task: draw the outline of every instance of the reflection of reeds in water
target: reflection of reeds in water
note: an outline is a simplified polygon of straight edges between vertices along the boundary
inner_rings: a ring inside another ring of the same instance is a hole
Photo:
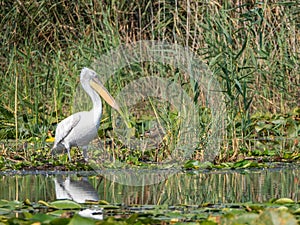
[[[197,175],[177,174],[172,175],[156,184],[137,187],[108,182],[110,180],[102,180],[98,185],[98,190],[108,199],[113,196],[112,202],[124,202],[128,204],[133,202],[141,204],[165,204],[169,205],[184,204],[189,204],[194,205],[208,202],[213,203],[254,202],[268,202],[270,198],[289,197],[296,201],[300,199],[298,183],[294,182],[296,171],[284,170],[255,172],[247,174],[237,172],[227,173],[223,172],[201,173]],[[108,190],[115,190],[114,194]],[[118,195],[115,193],[123,193]],[[284,180],[285,182],[280,182]]]
[[[276,198],[287,197],[292,199],[297,202],[300,198],[298,173],[299,175],[299,168],[279,168],[275,169],[240,171],[215,171],[191,174],[183,173],[173,174],[152,185],[138,186],[130,186],[115,182],[112,173],[109,177],[101,176],[97,176],[89,177],[89,182],[98,194],[99,199],[107,201],[111,203],[121,203],[125,205],[137,204],[150,205],[177,205],[182,204],[195,205],[199,205],[203,203],[220,203],[267,202],[271,199]],[[54,176],[36,175],[28,175],[24,176],[18,175],[1,176],[0,199],[15,200],[22,201],[27,198],[34,202],[41,200],[56,200],[55,189],[53,180]],[[83,178],[74,174],[70,179],[80,182]]]

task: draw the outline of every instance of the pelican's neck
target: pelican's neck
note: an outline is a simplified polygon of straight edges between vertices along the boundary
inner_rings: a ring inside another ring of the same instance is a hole
[[[91,85],[83,85],[84,90],[85,90],[90,97],[92,101],[93,105],[93,108],[89,112],[93,114],[90,116],[93,116],[95,124],[97,124],[97,126],[99,126],[102,113],[102,102],[100,97],[96,91],[89,86]]]

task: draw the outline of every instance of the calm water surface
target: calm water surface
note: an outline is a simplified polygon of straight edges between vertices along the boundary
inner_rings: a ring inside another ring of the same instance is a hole
[[[12,172],[0,174],[0,199],[13,200],[17,200],[21,201],[27,198],[34,202],[39,200],[50,201],[58,199],[72,199],[78,202],[83,202],[86,200],[105,200],[111,203],[121,203],[126,205],[137,204],[149,205],[158,204],[166,204],[171,205],[184,204],[195,205],[205,203],[237,203],[252,202],[256,203],[266,202],[274,198],[288,197],[296,201],[300,201],[300,168],[295,166],[290,167],[267,169],[216,171],[179,172],[177,171],[139,171],[135,172],[124,170],[113,171],[108,173],[103,171],[90,173],[83,172],[79,173],[53,172],[46,171],[40,172]]]

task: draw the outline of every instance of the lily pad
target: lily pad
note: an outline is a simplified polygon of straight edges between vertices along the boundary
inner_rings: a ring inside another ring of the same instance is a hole
[[[298,215],[300,215],[300,208],[296,209],[293,213],[293,214]]]
[[[212,168],[213,164],[210,162],[201,162],[197,160],[191,160],[187,161],[184,165],[184,168],[187,169],[208,169]]]
[[[0,203],[0,208],[7,208],[14,209],[18,209],[22,208],[23,203],[18,201],[13,201],[1,200]]]
[[[253,222],[257,219],[259,215],[255,213],[243,213],[245,214],[236,215],[232,214],[226,215],[222,218],[222,224],[226,224],[230,225],[237,224],[254,224]]]
[[[69,218],[56,218],[51,221],[51,225],[65,225],[69,224],[70,220]]]
[[[60,210],[56,210],[48,212],[47,214],[50,215],[58,217],[61,217],[67,210],[58,209]]]
[[[295,203],[292,199],[288,198],[279,198],[281,199],[277,199],[274,203],[281,204],[290,204]]]
[[[81,209],[81,205],[73,201],[67,200],[58,200],[60,201],[55,201],[49,204],[50,207],[57,209]]]
[[[76,214],[71,220],[69,224],[70,225],[83,225],[81,224],[88,225],[93,225],[95,224],[95,220],[88,218],[82,217]]]
[[[109,205],[109,202],[108,202],[104,200],[99,200],[98,204],[99,202],[99,205]]]
[[[49,204],[46,202],[42,200],[39,200],[38,203],[45,206],[49,207]]]
[[[199,161],[195,160],[191,160],[187,161],[184,165],[184,168],[187,169],[196,169],[200,168],[201,163]]]
[[[39,214],[35,214],[30,220],[35,222],[50,223],[53,219],[57,218],[56,217],[49,215],[38,213]]]
[[[282,210],[272,209],[267,209],[255,220],[253,224],[260,225],[266,225],[264,224],[273,225],[296,225],[298,224],[296,218],[291,214],[287,212]]]

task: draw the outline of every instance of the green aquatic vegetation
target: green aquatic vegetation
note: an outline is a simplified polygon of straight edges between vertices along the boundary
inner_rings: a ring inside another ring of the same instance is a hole
[[[275,221],[280,218],[282,224],[296,224],[299,219],[299,211],[300,205],[286,198],[276,200],[274,203],[258,204],[245,203],[241,204],[224,204],[220,205],[214,204],[192,205],[180,205],[176,206],[158,205],[134,205],[130,206],[112,205],[114,207],[106,208],[98,202],[95,202],[91,205],[87,204],[80,204],[67,200],[62,200],[51,202],[46,202],[40,201],[37,203],[32,203],[28,200],[21,202],[13,201],[11,202],[3,200],[0,201],[0,221],[3,224],[32,224],[35,222],[43,224],[157,224],[174,223],[179,224],[183,223],[198,224],[254,224],[265,224],[270,221]],[[95,213],[88,216],[80,216],[84,210]],[[104,215],[102,220],[92,218],[96,215]],[[281,202],[280,206],[275,202]],[[18,212],[19,216],[13,216]]]
[[[296,111],[289,114],[283,115],[271,115],[257,114],[251,118],[251,124],[249,131],[248,139],[237,141],[240,143],[237,150],[227,151],[226,159],[221,160],[218,156],[214,163],[204,162],[198,159],[198,154],[195,152],[191,159],[182,164],[185,169],[218,168],[236,168],[265,167],[267,162],[298,162],[300,158],[300,153],[299,149],[300,145],[299,137],[300,127],[300,114]],[[19,169],[51,169],[74,170],[91,170],[92,161],[87,165],[82,159],[81,150],[77,148],[73,148],[71,152],[74,162],[68,162],[66,154],[58,154],[53,157],[49,154],[52,143],[47,142],[45,147],[43,140],[35,138],[30,138],[26,141],[21,141],[17,142],[11,141],[1,141],[0,170]],[[129,151],[128,149],[115,146],[113,150],[108,146],[106,151],[114,158],[113,162],[103,160],[100,164],[105,168],[123,168],[127,166],[135,167],[152,168],[157,166],[157,153],[161,154],[162,158],[168,157],[170,147],[167,144],[158,149],[139,151]],[[103,153],[96,149],[93,153],[97,158],[100,153],[100,160]]]
[[[299,81],[297,48],[299,50],[298,6],[296,1],[271,1],[267,2],[248,2],[239,5],[234,1],[214,1],[210,5],[190,0],[187,5],[184,1],[142,2],[107,1],[100,5],[98,0],[92,4],[81,2],[76,5],[71,2],[36,1],[20,2],[4,1],[1,8],[0,26],[3,28],[0,37],[2,44],[0,70],[2,81],[0,88],[0,140],[15,140],[15,145],[12,151],[15,156],[10,158],[8,164],[14,165],[14,160],[28,159],[32,152],[21,154],[15,151],[24,140],[32,143],[30,139],[38,139],[42,144],[34,150],[49,149],[46,141],[54,132],[57,123],[78,109],[80,103],[76,102],[74,94],[78,85],[78,73],[83,66],[90,66],[98,57],[123,43],[127,44],[133,41],[154,40],[177,44],[194,52],[210,69],[220,84],[227,108],[227,129],[222,150],[216,161],[220,162],[237,160],[249,156],[269,156],[287,160],[292,159],[299,159],[299,124],[298,87]],[[164,104],[158,104],[155,99],[150,99],[149,104],[142,103],[133,116],[126,115],[132,124],[135,137],[142,135],[153,127],[151,121],[163,121],[167,128],[165,137],[158,147],[159,155],[155,150],[140,154],[136,153],[132,158],[127,158],[128,152],[121,143],[115,143],[111,132],[112,126],[111,111],[105,110],[101,128],[99,132],[100,137],[110,141],[116,158],[135,165],[147,160],[160,161],[169,156],[180,136],[179,128],[180,120],[176,111]],[[161,63],[142,62],[133,64],[126,68],[119,68],[106,85],[115,94],[133,80],[143,76],[159,76],[175,83],[182,87],[195,103],[199,112],[203,114],[200,123],[204,127],[199,139],[199,146],[193,157],[197,160],[201,160],[203,147],[209,133],[205,126],[210,123],[209,113],[204,113],[207,106],[202,87],[181,70]],[[5,159],[0,159],[0,168],[5,169]]]
[[[101,169],[110,168],[120,169],[131,168],[136,169],[140,168],[147,169],[166,169],[170,167],[177,167],[189,170],[214,169],[227,169],[260,168],[265,168],[274,166],[270,162],[295,163],[299,162],[300,156],[300,152],[297,150],[293,152],[287,152],[283,153],[276,151],[276,147],[275,149],[266,149],[262,151],[258,149],[254,150],[249,149],[246,154],[239,153],[239,157],[223,162],[202,162],[201,160],[191,159],[181,163],[168,165],[156,163],[155,159],[150,160],[150,157],[146,162],[144,157],[142,157],[141,152],[133,153],[128,155],[124,154],[123,159],[118,159],[105,161],[101,161]],[[52,157],[50,153],[50,146],[46,148],[41,147],[42,143],[40,141],[36,142],[26,142],[17,149],[16,150],[13,143],[3,144],[4,148],[2,149],[0,157],[0,171],[13,170],[68,170],[73,171],[88,170],[92,170],[99,167],[98,157],[92,159],[88,162],[83,161],[81,150],[77,148],[73,148],[71,151],[73,161],[69,162],[66,154],[59,154]],[[92,165],[95,163],[96,167]]]

